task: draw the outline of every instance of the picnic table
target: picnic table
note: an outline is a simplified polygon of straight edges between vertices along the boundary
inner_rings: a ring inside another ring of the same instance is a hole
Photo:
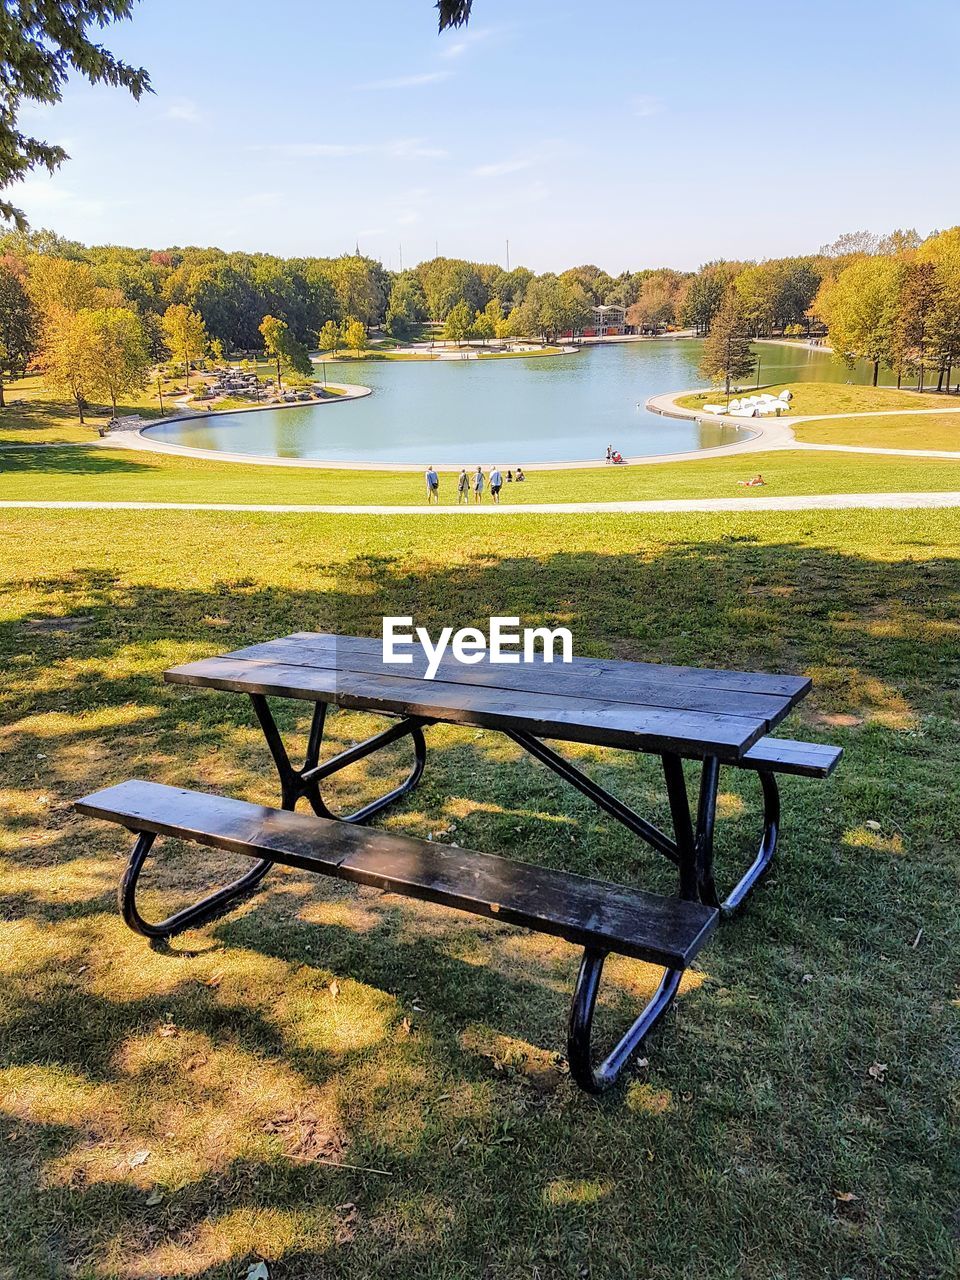
[[[250,892],[277,862],[452,906],[566,938],[584,948],[568,1026],[568,1058],[574,1080],[591,1093],[611,1085],[678,993],[681,977],[722,917],[740,908],[774,857],[781,823],[777,773],[826,778],[842,754],[836,747],[768,736],[812,688],[806,677],[588,658],[507,665],[484,660],[467,666],[446,655],[433,679],[426,679],[427,655],[415,644],[411,665],[385,664],[379,639],[300,632],[167,670],[166,681],[248,695],[278,773],[280,809],[139,781],[126,782],[78,802],[81,811],[125,825],[138,836],[121,888],[121,910],[129,926],[151,938],[165,938],[221,914],[237,897]],[[677,896],[671,897],[362,826],[417,785],[426,764],[425,729],[439,722],[501,732],[677,867]],[[136,907],[136,882],[158,834],[247,853],[256,861],[241,878],[161,922],[147,922]],[[590,778],[544,740],[619,748],[660,758],[674,831],[669,835]],[[722,899],[715,883],[713,844],[720,767],[746,768],[757,772],[764,797],[759,848]],[[590,1046],[593,1015],[604,961],[614,951],[662,965],[661,983],[633,1025],[602,1063],[594,1067]],[[413,748],[413,765],[404,782],[355,812],[336,817],[322,798],[326,778],[407,736]],[[324,761],[320,758],[327,713],[331,705],[391,717],[390,727]],[[304,761],[294,766],[271,708],[269,698],[295,699],[315,704]],[[693,812],[683,766],[686,759],[699,762],[699,787]],[[293,812],[305,798],[314,816]]]

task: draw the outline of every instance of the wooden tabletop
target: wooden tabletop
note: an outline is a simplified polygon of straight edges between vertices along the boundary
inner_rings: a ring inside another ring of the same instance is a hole
[[[301,632],[220,656],[172,668],[164,674],[167,681],[246,693],[328,702],[347,708],[526,733],[540,737],[645,751],[669,751],[692,756],[713,755],[734,761],[770,731],[809,691],[812,682],[804,677],[582,658],[566,663],[493,664],[488,660],[465,666],[449,656],[443,658],[435,680],[423,679],[428,661],[418,644],[404,650],[414,654],[413,665],[384,664],[380,640]]]

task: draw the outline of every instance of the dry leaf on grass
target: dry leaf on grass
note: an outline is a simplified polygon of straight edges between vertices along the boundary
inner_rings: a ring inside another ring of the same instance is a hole
[[[144,1165],[150,1157],[151,1153],[149,1150],[139,1150],[132,1155],[128,1161],[129,1168],[133,1168]]]
[[[874,1062],[868,1069],[867,1074],[873,1079],[881,1083],[885,1082],[888,1065],[887,1063]]]

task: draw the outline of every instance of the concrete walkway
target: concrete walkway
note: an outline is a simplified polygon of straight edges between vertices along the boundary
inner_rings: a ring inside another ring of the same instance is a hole
[[[752,496],[720,498],[573,503],[463,506],[343,505],[109,501],[2,500],[0,509],[173,511],[234,512],[288,514],[476,516],[503,517],[519,514],[603,514],[608,513],[641,514],[654,513],[788,511],[866,509],[932,509],[960,507],[960,491],[939,492],[839,494],[770,497]]]

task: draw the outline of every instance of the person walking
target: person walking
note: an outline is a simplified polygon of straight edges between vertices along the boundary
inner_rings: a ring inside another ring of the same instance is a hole
[[[482,504],[482,498],[485,481],[481,466],[478,465],[473,478],[474,500],[477,505]]]
[[[465,468],[461,468],[458,480],[458,505],[469,504],[469,494],[470,484],[469,477]]]
[[[425,472],[425,479],[428,505],[434,503],[438,504],[439,500],[439,477],[432,463]]]
[[[498,467],[495,466],[491,471],[489,478],[491,493],[495,505],[499,505],[501,488],[503,483],[502,475]]]

